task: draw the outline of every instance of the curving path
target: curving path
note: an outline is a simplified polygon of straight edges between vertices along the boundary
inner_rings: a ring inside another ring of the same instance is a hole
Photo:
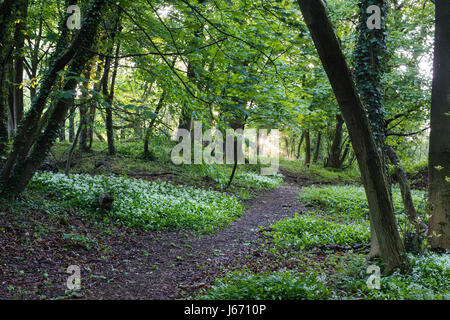
[[[120,252],[120,261],[96,265],[103,277],[90,279],[84,282],[85,291],[83,297],[87,299],[164,299],[185,298],[195,293],[198,289],[210,285],[216,277],[220,275],[221,266],[232,265],[238,268],[246,262],[248,255],[258,255],[258,242],[261,238],[260,226],[264,229],[268,229],[270,225],[293,214],[305,210],[296,199],[301,187],[291,183],[286,183],[277,189],[262,192],[258,197],[247,202],[248,210],[228,227],[208,236],[195,236],[181,232],[153,232],[139,234],[130,238],[128,243],[121,242],[110,244],[113,251]]]

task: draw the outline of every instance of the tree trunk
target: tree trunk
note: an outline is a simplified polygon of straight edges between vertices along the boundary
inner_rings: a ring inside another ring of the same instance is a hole
[[[190,112],[188,109],[187,105],[183,105],[182,108],[179,120],[178,129],[182,129],[190,131],[191,130],[192,122],[192,117]],[[187,76],[189,80],[190,81],[195,83],[196,76],[194,68],[192,62],[188,62],[187,71]]]
[[[15,125],[14,128],[14,132],[16,131],[17,125],[21,120],[23,116],[24,108],[24,102],[23,95],[24,93],[22,85],[23,79],[24,62],[24,58],[25,52],[24,53],[25,40],[26,24],[28,9],[28,0],[22,0],[20,11],[20,22],[16,25],[15,36],[16,53],[14,69],[15,69],[14,78],[14,121]]]
[[[385,40],[386,30],[385,25],[387,8],[387,4],[386,0],[359,0],[359,24],[357,25],[358,39],[354,52],[355,66],[354,75],[361,99],[366,109],[370,126],[378,149],[383,170],[388,185],[388,189],[391,194],[386,153],[384,149],[385,143],[385,114],[383,96],[381,84],[383,73],[382,65],[386,63],[387,50]],[[380,28],[370,29],[367,26],[367,22],[370,16],[366,9],[371,5],[377,5],[381,10],[381,23]],[[372,256],[378,253],[372,250]]]
[[[10,91],[10,87],[7,83],[8,67],[9,63],[7,61],[5,67],[0,67],[0,156],[6,155],[8,146],[9,133],[9,129],[8,129],[10,125],[9,120],[12,118],[7,116],[10,114],[10,98],[11,96]]]
[[[33,49],[31,55],[31,59],[30,63],[31,67],[28,73],[30,79],[35,79],[37,76],[39,61],[39,52],[41,48],[42,35],[43,31],[43,25],[44,21],[43,16],[43,15],[42,11],[39,17],[39,25],[37,33],[37,38],[35,41]],[[29,86],[30,94],[30,99],[31,101],[35,98],[36,94],[36,88],[33,84]],[[69,4],[66,0],[66,5],[70,5]]]
[[[66,162],[65,175],[68,175],[70,171],[73,155],[75,149],[78,142],[78,141],[82,127],[81,120],[75,136],[74,139],[74,140],[68,154],[68,157]]]
[[[450,136],[450,118],[449,114],[450,108],[450,61],[448,57],[450,50],[450,2],[447,0],[435,0],[436,20],[434,65],[432,91],[431,114],[431,124],[429,154],[429,200],[431,204],[431,216],[429,220],[430,233],[433,247],[445,249],[450,249]],[[433,234],[441,235],[437,237]]]
[[[422,221],[418,215],[415,209],[411,195],[409,182],[406,173],[401,164],[400,160],[392,147],[387,144],[385,148],[390,161],[394,167],[396,176],[399,183],[400,188],[406,214],[408,218],[411,223],[415,228],[418,233],[426,233],[428,228]]]
[[[305,132],[305,164],[308,168],[310,165],[311,155],[310,138],[310,132],[311,131],[307,130]]]
[[[164,90],[163,91],[160,97],[157,105],[154,112],[157,116],[153,118],[150,122],[149,126],[146,131],[144,141],[144,157],[148,157],[150,155],[149,148],[149,139],[152,133],[152,131],[158,115],[164,105],[166,93],[168,91]]]
[[[120,41],[117,42],[115,54],[116,56],[114,63],[113,73],[112,74],[110,87],[108,93],[108,88],[109,74],[112,58],[108,56],[106,57],[104,74],[103,83],[103,93],[105,97],[106,107],[106,118],[105,116],[108,147],[108,154],[113,156],[116,152],[114,141],[114,134],[113,119],[112,108],[114,97],[114,90],[118,67],[119,59],[117,57],[120,51]],[[111,37],[112,48],[114,47],[114,43],[118,33],[120,33],[120,11],[118,8],[117,14],[116,23],[115,21],[114,31]]]
[[[48,97],[52,90],[54,84],[59,75],[59,73],[71,60],[80,46],[84,37],[79,33],[70,46],[66,50],[68,38],[68,29],[65,24],[66,19],[70,16],[66,14],[60,23],[61,34],[58,40],[55,50],[50,59],[50,64],[41,81],[40,80],[39,91],[36,96],[32,101],[31,106],[29,110],[18,126],[18,131],[15,137],[12,149],[3,167],[0,180],[3,185],[7,180],[17,159],[24,159],[28,153],[32,145],[33,140],[39,128],[40,124],[39,120],[46,105]],[[68,0],[67,3],[77,3],[73,0]]]
[[[56,54],[51,61],[49,71],[45,73],[37,96],[30,110],[19,128],[19,130],[25,126],[22,125],[30,121],[30,127],[38,128],[40,113],[46,102],[49,93],[56,77],[55,73],[62,68],[69,60],[68,74],[75,77],[68,78],[64,86],[64,91],[75,90],[77,83],[76,77],[80,75],[92,54],[86,51],[85,48],[90,48],[94,42],[94,40],[101,17],[100,11],[105,5],[106,0],[92,0],[83,20],[81,28],[79,32],[67,51],[61,55]],[[27,149],[33,145],[29,157],[22,147],[13,155],[16,160],[11,163],[12,156],[8,157],[8,161],[2,171],[2,195],[14,196],[23,191],[35,172],[44,160],[56,138],[70,106],[70,99],[64,98],[59,98],[49,117],[47,124],[42,133],[40,133],[34,143],[29,144],[27,138],[34,138],[35,134],[34,129],[30,137],[24,134],[21,137],[20,132],[16,137],[15,142],[16,148],[19,140],[24,139],[26,143],[24,148]],[[30,134],[25,128],[24,133]],[[10,167],[5,170],[7,163]],[[37,122],[31,122],[32,119]]]
[[[295,138],[297,137],[293,136],[291,139],[291,142],[290,157],[293,158],[295,157],[295,144],[296,146],[295,140],[296,140]]]
[[[59,136],[59,141],[62,142],[66,141],[66,132],[65,121],[63,121],[63,122],[59,131],[60,131]]]
[[[88,140],[89,138],[88,151],[90,151],[91,150],[93,141],[94,133],[94,125],[96,114],[96,104],[94,103],[93,102],[89,109],[89,113],[88,124],[89,125],[88,130]]]
[[[13,136],[16,129],[16,122],[15,113],[16,115],[15,106],[15,89],[14,82],[10,80],[7,82],[9,82],[7,86],[7,95],[8,113],[7,111],[8,117],[8,134],[9,136]],[[12,58],[8,63],[6,70],[7,74],[7,79],[14,79],[15,72],[14,67],[14,61]]]
[[[10,96],[9,91],[9,87],[7,83],[7,75],[14,47],[12,31],[12,23],[15,17],[18,1],[5,0],[0,5],[0,81],[0,156],[4,156],[7,152],[8,138],[8,108],[9,104],[8,97]]]
[[[286,154],[288,158],[289,156],[289,149],[290,151],[289,144],[289,140],[287,136],[284,137],[284,138],[286,150]]]
[[[315,148],[313,160],[313,163],[317,163],[320,151],[321,141],[321,133],[319,130],[317,137],[316,145]]]
[[[330,153],[325,166],[327,167],[336,168],[341,168],[340,158],[341,152],[341,148],[343,132],[343,128],[344,120],[340,114],[336,115],[336,123],[335,132],[332,145],[331,148]]]
[[[342,154],[342,157],[340,159],[340,168],[343,168],[343,163],[344,165],[345,159],[346,159],[350,149],[350,143],[348,140],[345,144],[345,146],[344,150]]]
[[[90,106],[89,108],[88,123],[88,127],[87,134],[89,141],[88,147],[88,151],[90,151],[92,147],[92,145],[94,138],[94,125],[96,114],[97,105],[94,101]],[[99,79],[101,77],[102,73],[103,61],[102,57],[100,57],[100,61],[98,62],[97,67],[95,78],[95,79]],[[98,86],[94,86],[94,90],[98,92],[100,92],[101,91],[102,81],[99,81],[97,85]]]
[[[238,137],[233,138],[233,146],[234,150],[233,157],[233,168],[228,182],[225,188],[226,191],[231,185],[236,173],[238,162],[238,155],[241,151],[242,153],[241,145],[238,141]],[[236,118],[230,123],[230,127],[235,131],[239,129],[244,130],[245,126],[245,119],[247,118],[243,118],[243,119],[238,116],[236,116]]]
[[[357,157],[362,179],[369,205],[370,216],[377,239],[380,246],[381,255],[387,266],[386,273],[391,273],[396,267],[406,271],[409,264],[395,221],[392,202],[375,141],[371,132],[367,116],[357,92],[349,69],[331,23],[326,14],[325,7],[321,1],[313,0],[297,0],[304,18],[309,29],[317,50],[334,92],[348,129],[354,150]]]
[[[301,135],[297,149],[297,154],[296,158],[298,159],[300,158],[300,154],[301,146],[303,142],[304,138],[304,133],[301,134],[303,135]]]
[[[74,133],[75,112],[75,107],[73,106],[74,102],[74,100],[72,100],[71,103],[72,107],[70,109],[69,119],[68,134],[68,139],[71,144],[74,140],[75,131]]]
[[[195,48],[200,47],[202,38],[204,40],[203,31],[204,26],[199,20],[195,20],[195,22],[192,22],[194,25],[192,30],[195,37],[190,41],[189,46]],[[179,120],[178,128],[181,129],[190,130],[192,122],[192,116],[190,111],[187,105],[182,105],[182,108]],[[191,83],[198,85],[197,81],[196,68],[200,67],[197,62],[193,59],[188,57],[187,70],[187,77]],[[199,5],[202,6],[207,0],[198,0]]]
[[[92,71],[92,63],[89,63],[85,72],[84,76],[88,81],[83,83],[84,90],[85,90],[82,94],[83,99],[82,103],[79,108],[80,122],[80,127],[81,129],[79,141],[79,145],[82,152],[88,152],[89,150],[87,142],[88,136],[89,109],[89,105],[86,104],[86,99],[87,101],[89,95],[88,93],[90,82],[91,75]]]
[[[114,99],[115,89],[115,85],[119,64],[119,60],[118,56],[120,52],[120,38],[117,44],[116,51],[115,55],[116,55],[114,67],[111,82],[110,92],[108,98],[108,103],[109,107],[107,110],[106,119],[107,123],[107,127],[108,149],[110,155],[114,155],[116,152],[114,140],[113,122],[112,107]],[[119,29],[121,29],[120,27],[119,25]]]

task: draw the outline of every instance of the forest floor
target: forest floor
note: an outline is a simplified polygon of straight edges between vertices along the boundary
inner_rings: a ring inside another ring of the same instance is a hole
[[[326,185],[335,186],[358,185],[358,179],[341,172],[326,171],[316,168],[306,169],[293,162],[281,162],[280,170],[284,177],[284,183],[276,189],[259,191],[250,184],[235,184],[229,193],[238,197],[246,209],[244,213],[227,226],[212,233],[206,234],[184,229],[153,231],[135,227],[126,227],[92,209],[67,205],[53,190],[29,189],[17,200],[0,204],[0,299],[100,299],[159,300],[207,298],[208,294],[222,285],[224,279],[231,279],[237,274],[280,275],[286,270],[302,277],[311,274],[311,270],[320,270],[320,276],[326,278],[327,297],[348,297],[356,299],[382,297],[371,292],[361,291],[357,285],[348,287],[353,282],[364,286],[365,272],[357,279],[352,272],[350,281],[344,270],[365,270],[364,259],[367,248],[354,250],[349,247],[326,245],[313,245],[309,250],[277,247],[272,227],[277,222],[298,214],[307,216],[318,209],[315,204],[307,201],[301,202],[299,192],[303,197],[312,189],[303,187]],[[195,171],[118,156],[108,159],[114,174],[119,176],[128,175],[136,179],[157,180],[161,179],[176,185],[191,185],[197,188],[211,189],[215,186],[207,176],[195,177]],[[94,154],[86,158],[73,169],[74,173],[102,174],[96,171],[94,164],[105,157],[103,153]],[[67,268],[73,265],[80,267],[81,290],[69,290],[66,285],[71,274],[67,273]],[[394,292],[394,297],[426,296],[422,292],[430,279],[424,276],[424,287],[409,295],[408,279],[405,291]],[[230,286],[227,290],[234,294],[241,289]],[[433,288],[436,298],[442,295],[439,289]],[[172,172],[167,175],[151,175],[155,173]],[[418,176],[417,182],[422,182],[422,175]],[[317,281],[313,287],[322,288]],[[355,201],[361,201],[355,196]]]
[[[297,199],[300,186],[289,178],[282,186],[274,190],[262,191],[257,197],[245,201],[247,211],[229,226],[210,235],[200,235],[185,231],[144,231],[113,225],[106,226],[95,218],[63,213],[51,215],[39,208],[22,212],[4,212],[0,217],[0,228],[5,230],[0,236],[0,299],[60,299],[71,298],[94,299],[179,299],[195,297],[199,290],[209,288],[216,278],[224,276],[227,271],[245,268],[256,272],[274,270],[284,267],[295,268],[295,260],[277,258],[264,245],[266,239],[264,232],[275,222],[306,210]],[[66,271],[69,265],[78,265],[81,270],[81,291],[68,291],[66,285],[69,275]],[[75,234],[84,236],[67,240],[64,235],[69,231]]]
[[[228,227],[206,236],[187,236],[183,233],[173,232],[149,233],[134,239],[140,246],[133,245],[126,248],[122,247],[116,249],[127,254],[121,258],[129,261],[112,283],[101,283],[86,294],[86,298],[93,298],[150,299],[163,299],[182,298],[195,294],[199,289],[209,287],[215,279],[223,275],[221,271],[252,266],[256,268],[271,264],[269,254],[260,248],[263,237],[261,230],[267,229],[272,223],[292,215],[296,212],[300,212],[304,209],[296,199],[299,189],[296,185],[286,184],[275,190],[265,191],[258,197],[247,202],[249,209],[242,217],[236,220]],[[151,254],[145,259],[134,259],[143,248]],[[157,265],[157,268],[151,267]]]

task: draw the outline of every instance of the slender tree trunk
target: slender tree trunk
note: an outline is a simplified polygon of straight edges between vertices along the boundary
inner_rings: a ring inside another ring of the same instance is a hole
[[[295,156],[296,142],[295,144],[296,140],[296,138],[294,135],[291,140],[291,144],[290,155],[291,158],[294,158]]]
[[[68,154],[68,157],[66,162],[65,175],[68,175],[70,171],[73,155],[75,149],[77,144],[78,144],[79,137],[82,129],[82,127],[81,120],[75,136],[74,139],[74,140]]]
[[[238,146],[237,141],[235,138],[233,143],[234,145],[234,162],[232,172],[230,176],[229,180],[225,188],[226,191],[231,185],[236,173],[238,161],[238,151],[237,153]]]
[[[16,24],[15,37],[16,53],[14,69],[15,69],[14,80],[14,123],[16,124],[14,128],[14,132],[17,130],[16,126],[21,120],[23,116],[24,108],[24,93],[22,84],[23,80],[24,62],[24,57],[25,53],[24,49],[25,45],[25,41],[26,25],[28,9],[28,0],[22,0],[20,11],[20,22]]]
[[[301,135],[297,149],[297,154],[296,158],[298,159],[300,158],[300,154],[301,146],[303,142],[304,138],[304,133],[301,134]]]
[[[369,205],[370,216],[377,239],[380,246],[381,255],[387,266],[386,273],[391,273],[396,267],[406,271],[409,265],[404,247],[397,229],[393,211],[393,207],[388,185],[377,149],[366,114],[358,95],[349,69],[331,23],[326,14],[325,7],[321,1],[313,0],[297,0],[300,8],[334,92],[347,126],[354,150],[357,157],[362,179]]]
[[[66,141],[66,130],[65,121],[63,121],[63,122],[59,131],[60,131],[59,134],[59,141],[62,142]]]
[[[5,99],[6,98],[3,92],[0,92],[0,100],[2,100],[2,102],[0,102],[0,156],[3,156],[7,154],[8,136],[7,112],[6,105],[7,105]],[[0,82],[0,86],[2,86],[3,85],[1,79]],[[1,89],[0,89],[0,91],[5,91]]]
[[[190,130],[192,125],[192,119],[190,114],[187,109],[187,106],[183,106],[182,110],[181,111],[178,127],[180,129]]]
[[[108,104],[106,108],[106,127],[107,131],[108,151],[109,155],[114,155],[116,152],[114,140],[114,135],[113,118],[112,107],[114,99],[114,90],[117,73],[118,67],[118,58],[116,58],[115,65],[113,71],[111,83],[110,92],[107,99]],[[120,42],[117,45],[116,55],[118,55],[120,49]]]
[[[178,128],[181,129],[190,130],[192,123],[192,117],[191,113],[187,104],[184,104],[182,108],[179,120]],[[201,41],[204,37],[203,32],[204,25],[198,21],[192,22],[195,24],[193,29],[193,33],[195,36],[189,45],[192,47],[198,47],[201,45]],[[201,65],[194,59],[188,57],[187,70],[187,77],[189,81],[197,85],[198,85],[197,81],[196,68]],[[198,0],[199,5],[202,6],[207,0]]]
[[[81,126],[82,124],[79,142],[80,150],[83,152],[87,152],[89,151],[88,144],[88,127],[87,129],[88,123],[88,108],[89,107],[85,106],[84,107],[80,107],[80,116]]]
[[[87,152],[89,151],[87,142],[88,134],[89,110],[89,105],[86,104],[86,99],[87,101],[89,95],[88,92],[90,86],[90,82],[92,70],[92,63],[89,63],[85,72],[84,77],[89,81],[83,83],[84,92],[82,94],[83,99],[82,104],[79,108],[80,123],[81,133],[80,131],[79,145],[82,152]]]
[[[66,125],[67,119],[64,119],[62,123],[60,130],[59,128],[59,133],[58,137],[60,142],[65,142],[66,140]],[[63,78],[59,78],[55,87],[59,90],[63,90],[63,87],[64,83]],[[50,110],[54,109],[54,107],[56,103],[56,101],[52,101],[54,102],[51,102],[50,107],[47,111],[47,116],[50,111]],[[37,132],[42,128],[40,127],[35,131]],[[45,124],[45,120],[44,122],[40,121]],[[29,141],[31,141],[30,138]]]
[[[231,185],[236,173],[238,162],[238,156],[241,151],[242,153],[241,145],[242,144],[238,142],[238,137],[235,137],[233,143],[234,152],[233,157],[234,160],[232,172],[230,176],[229,180],[225,188],[226,191]],[[245,120],[243,119],[238,119],[238,117],[237,116],[231,124],[231,128],[234,130],[240,129],[244,130],[245,126]]]
[[[4,156],[7,152],[8,136],[8,106],[10,105],[8,100],[9,94],[9,87],[7,83],[7,75],[14,47],[13,43],[12,24],[17,7],[18,1],[5,0],[0,5],[0,81],[0,156]]]
[[[116,51],[115,55],[116,55],[114,67],[112,76],[111,83],[110,93],[108,99],[108,104],[111,108],[108,111],[106,117],[109,128],[107,131],[108,135],[108,146],[109,154],[112,155],[116,153],[114,141],[113,121],[112,114],[112,107],[114,99],[115,89],[115,85],[119,64],[119,58],[118,58],[120,51],[120,38],[117,44]],[[118,32],[120,32],[121,28],[119,25]]]
[[[337,168],[341,168],[340,158],[343,132],[343,128],[344,120],[340,114],[336,115],[336,124],[334,137],[329,156],[326,163],[326,167]]]
[[[43,24],[44,22],[42,10],[41,13],[39,17],[39,25],[37,33],[37,38],[35,41],[32,53],[31,54],[31,62],[30,60],[31,69],[28,74],[30,79],[35,79],[37,76],[39,61],[39,52],[41,48],[41,44],[43,29]],[[29,86],[30,93],[30,97],[31,101],[35,98],[36,94],[36,88],[33,84]],[[70,4],[67,1],[66,4]]]
[[[308,168],[310,166],[311,158],[311,154],[310,137],[310,132],[311,131],[307,130],[305,132],[305,164]]]
[[[94,135],[94,125],[96,114],[96,104],[94,103],[93,102],[89,109],[89,117],[88,140],[89,138],[88,150],[89,152],[92,148],[92,146]]]
[[[117,57],[120,51],[120,41],[117,42],[116,49],[116,56],[113,69],[109,91],[108,90],[109,73],[111,65],[112,58],[108,56],[105,61],[105,66],[103,82],[103,92],[107,104],[105,110],[106,108],[106,115],[105,120],[107,136],[108,148],[108,154],[113,156],[116,152],[114,141],[114,136],[113,117],[112,108],[114,97],[114,90],[117,73],[119,59]],[[120,11],[118,11],[113,33],[111,39],[112,47],[114,47],[114,43],[118,33],[120,33]]]
[[[153,118],[150,122],[149,126],[146,131],[144,141],[144,157],[148,157],[150,155],[149,148],[149,139],[152,133],[154,125],[159,114],[165,102],[166,90],[163,90],[163,91],[160,97],[157,105],[154,112],[157,116]]]
[[[434,64],[432,91],[430,144],[429,147],[429,199],[431,206],[431,216],[429,220],[430,234],[432,237],[432,244],[435,248],[450,249],[450,118],[449,114],[450,110],[450,61],[449,57],[450,47],[450,2],[447,0],[435,0],[436,18]]]
[[[89,141],[88,147],[88,151],[90,151],[92,147],[92,145],[94,138],[94,126],[97,106],[95,102],[94,102],[90,105],[89,109],[88,122],[88,129],[87,134]],[[97,67],[95,78],[95,79],[99,79],[101,77],[102,73],[103,62],[102,58],[100,58],[100,62],[98,62]],[[96,87],[94,84],[94,90],[98,92],[100,92],[101,91],[102,81],[99,81]]]
[[[7,87],[8,95],[7,101],[8,105],[8,134],[9,136],[13,136],[15,132],[17,124],[15,114],[16,116],[15,105],[15,89],[14,82],[10,80],[9,79],[9,83]],[[7,71],[7,78],[10,79],[14,79],[15,72],[14,67],[14,60],[12,59],[8,62]]]
[[[320,151],[321,141],[321,133],[319,130],[317,137],[316,145],[315,148],[313,160],[313,163],[317,163]]]
[[[69,118],[68,135],[68,139],[71,144],[74,140],[74,136],[75,134],[74,129],[75,123],[74,125],[75,119],[75,108],[73,105],[72,107],[70,111]],[[71,103],[72,106],[73,104],[73,100]]]
[[[408,218],[411,223],[415,228],[418,233],[426,233],[428,227],[423,223],[421,219],[418,215],[415,209],[412,198],[408,179],[406,173],[403,168],[401,164],[400,160],[392,147],[387,144],[385,148],[390,161],[394,167],[396,176],[399,183],[400,188],[406,214]]]
[[[350,143],[348,140],[345,144],[345,146],[344,150],[342,154],[342,157],[340,159],[340,168],[343,168],[343,164],[344,164],[346,158],[347,158],[350,148]]]
[[[289,147],[290,143],[289,145],[289,140],[287,136],[284,137],[284,138],[286,149],[286,153],[288,158],[289,156],[289,151],[290,149]]]

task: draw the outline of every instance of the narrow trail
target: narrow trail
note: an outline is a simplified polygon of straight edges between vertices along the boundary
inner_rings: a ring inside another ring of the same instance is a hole
[[[291,216],[296,212],[301,212],[305,210],[297,200],[297,195],[301,188],[297,185],[288,182],[276,189],[262,192],[258,197],[247,202],[248,210],[228,227],[206,236],[197,236],[180,232],[156,232],[138,235],[134,241],[126,244],[118,243],[116,248],[122,252],[121,256],[122,260],[113,266],[105,266],[104,274],[106,273],[109,280],[92,283],[84,298],[91,299],[170,299],[186,297],[203,287],[210,285],[220,271],[220,266],[231,265],[239,266],[243,259],[250,254],[258,255],[258,242],[262,237],[260,226],[265,229],[275,222]]]

